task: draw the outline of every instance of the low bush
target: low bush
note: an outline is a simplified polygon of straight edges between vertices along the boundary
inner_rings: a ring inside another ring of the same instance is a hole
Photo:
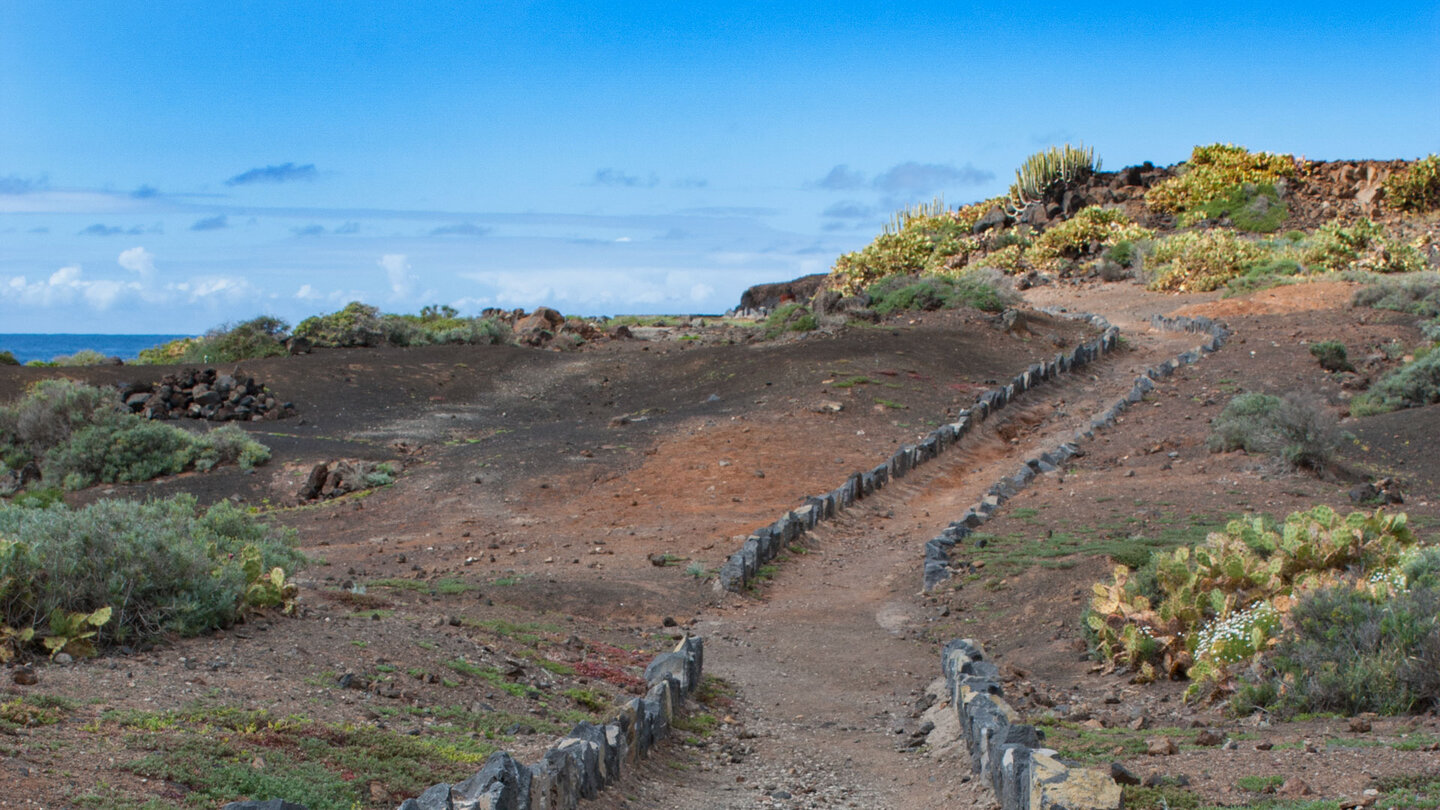
[[[0,366],[16,366],[20,365],[19,361],[17,360],[12,352],[7,350],[8,351],[0,351]]]
[[[989,312],[998,312],[1018,302],[1020,298],[1006,282],[1001,274],[994,272],[968,271],[958,277],[935,275],[915,277],[892,277],[871,286],[866,292],[870,296],[872,309],[883,315],[906,310],[931,310],[970,307]]]
[[[1272,233],[1278,230],[1288,216],[1288,207],[1281,199],[1274,183],[1241,183],[1224,190],[1216,197],[1192,208],[1184,220],[1191,222],[1207,219],[1214,220],[1228,219],[1237,230],[1255,233]]]
[[[808,308],[795,302],[791,302],[780,306],[770,313],[765,322],[763,334],[765,338],[772,339],[788,332],[803,332],[812,331],[818,328],[818,323],[814,316]]]
[[[1309,349],[1310,353],[1316,358],[1323,369],[1331,372],[1354,371],[1354,367],[1349,363],[1347,349],[1343,342],[1335,340],[1327,340],[1312,344]]]
[[[1153,232],[1136,224],[1121,210],[1090,206],[1079,211],[1068,220],[1050,228],[1040,235],[1024,255],[1028,262],[1040,268],[1054,267],[1066,260],[1074,260],[1091,252],[1094,245],[1104,250],[1122,242],[1132,242],[1153,237]]]
[[[1159,240],[1146,261],[1153,274],[1148,286],[1151,290],[1200,292],[1216,290],[1243,274],[1248,268],[1271,257],[1267,247],[1229,231],[1211,230],[1182,232]]]
[[[1378,279],[1356,290],[1351,302],[1356,306],[1365,306],[1402,312],[1428,319],[1440,319],[1440,273],[1426,272],[1393,278]]]
[[[1290,614],[1295,629],[1278,646],[1261,668],[1262,678],[1238,689],[1229,704],[1236,713],[1250,713],[1259,707],[1285,718],[1300,713],[1334,712],[1349,716],[1365,712],[1393,715],[1426,711],[1440,704],[1440,597],[1440,590],[1432,586],[1407,588],[1396,593],[1339,585],[1303,595]]]
[[[270,451],[233,424],[198,434],[165,423],[149,421],[119,409],[115,391],[54,378],[33,384],[20,400],[0,406],[0,456],[9,467],[18,468],[31,461],[39,464],[45,480],[75,490],[100,482],[137,482],[190,469],[207,470],[220,463],[236,463],[248,468],[268,461]]]
[[[1268,153],[1252,153],[1243,147],[1219,143],[1206,146],[1196,146],[1180,174],[1155,185],[1145,195],[1146,202],[1154,208],[1174,212],[1188,211],[1224,197],[1236,187],[1245,184],[1272,184],[1281,178],[1295,176],[1298,166],[1293,156]]]
[[[70,355],[59,355],[48,361],[33,360],[25,365],[34,367],[76,367],[106,365],[112,361],[110,357],[92,349],[82,349]]]
[[[1369,390],[1352,400],[1350,410],[1353,416],[1365,416],[1388,412],[1440,402],[1440,352],[1433,348],[1418,354],[1414,360],[1389,373],[1373,384]]]
[[[1432,154],[1425,158],[1415,161],[1404,170],[1388,177],[1384,184],[1386,205],[1402,211],[1424,212],[1440,208],[1440,155]]]
[[[1348,226],[1336,220],[1323,224],[1301,249],[1300,260],[1309,268],[1330,271],[1355,270],[1382,273],[1406,273],[1422,271],[1427,265],[1425,259],[1415,247],[1391,238],[1382,226],[1368,219],[1363,218]]]
[[[379,346],[416,346],[446,344],[496,344],[508,342],[511,336],[506,326],[492,319],[478,318],[462,318],[450,307],[426,307],[420,315],[382,314],[377,308],[358,302],[352,302],[338,312],[307,318],[295,327],[294,337],[308,339],[314,346],[335,348]]]
[[[201,337],[180,339],[141,351],[137,362],[144,364],[203,364],[236,362],[248,359],[285,355],[287,351],[284,341],[289,327],[283,320],[268,316],[261,316],[238,324],[227,324],[212,330]]]
[[[1303,273],[1304,269],[1294,258],[1283,255],[1261,260],[1248,266],[1242,274],[1225,283],[1225,296],[1228,297],[1246,294],[1295,282],[1297,277]]]
[[[85,640],[99,647],[156,640],[166,634],[194,635],[233,623],[248,604],[263,603],[274,580],[298,569],[305,560],[295,549],[293,531],[270,527],[227,500],[200,512],[193,497],[182,494],[163,501],[103,500],[74,511],[60,503],[43,509],[0,504],[0,624],[12,631],[33,630],[78,630],[82,624],[72,617],[106,616]]]
[[[1272,455],[1292,467],[1324,472],[1334,464],[1335,455],[1343,435],[1339,429],[1335,417],[1318,403],[1292,396],[1280,397],[1258,393],[1244,393],[1232,398],[1213,423],[1209,446],[1213,453],[1242,449],[1249,453]]]

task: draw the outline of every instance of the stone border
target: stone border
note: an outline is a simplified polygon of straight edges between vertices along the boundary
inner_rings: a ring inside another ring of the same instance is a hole
[[[1156,314],[1150,319],[1151,327],[1164,331],[1198,333],[1209,336],[1201,344],[1149,369],[1135,380],[1130,391],[1093,417],[1089,428],[1076,433],[1073,439],[1025,461],[1018,471],[992,485],[982,500],[926,543],[923,579],[923,589],[928,592],[951,577],[948,552],[992,516],[999,506],[1030,484],[1038,475],[1054,471],[1071,458],[1085,455],[1078,443],[1093,438],[1096,431],[1114,426],[1120,414],[1130,406],[1143,400],[1144,395],[1155,388],[1155,381],[1168,377],[1180,367],[1198,362],[1203,356],[1219,349],[1228,339],[1230,332],[1226,326],[1206,318],[1169,318]],[[1078,315],[1047,309],[1047,314],[1086,319],[1092,323],[1114,329],[1099,315]]]
[[[1098,359],[1117,348],[1120,330],[1098,316],[1081,316],[1104,330],[1101,335],[1047,361],[1032,364],[1006,385],[997,387],[978,395],[973,406],[958,413],[956,420],[932,431],[917,443],[903,445],[886,461],[867,471],[852,473],[842,485],[829,492],[807,498],[804,506],[784,513],[775,523],[757,530],[748,536],[741,548],[727,559],[718,572],[716,591],[742,591],[765,565],[790,543],[800,538],[822,520],[832,519],[840,512],[939,455],[962,439],[972,428],[1028,390]],[[1062,317],[1078,317],[1067,313],[1051,312]]]
[[[456,784],[440,783],[429,788],[417,797],[404,800],[396,810],[574,810],[581,799],[595,799],[600,791],[619,780],[624,767],[636,765],[669,731],[674,715],[700,683],[703,670],[703,639],[695,635],[682,640],[672,651],[657,655],[645,669],[646,696],[629,700],[603,727],[583,721],[547,750],[535,764],[526,767],[503,750],[492,754],[475,774]],[[231,802],[221,810],[307,810],[304,806],[275,798],[265,801]]]
[[[972,772],[990,785],[1002,810],[1118,810],[1122,805],[1122,789],[1106,771],[1071,767],[1057,758],[1057,751],[1041,747],[1043,733],[1031,725],[1019,723],[1020,714],[1003,699],[997,666],[986,659],[981,645],[972,639],[952,641],[943,648],[941,662],[949,697],[970,752]]]

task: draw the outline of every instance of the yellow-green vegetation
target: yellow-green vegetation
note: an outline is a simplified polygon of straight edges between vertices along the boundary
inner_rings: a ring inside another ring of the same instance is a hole
[[[223,363],[255,358],[286,355],[287,350],[283,342],[289,326],[282,320],[268,316],[262,316],[237,324],[227,324],[211,330],[201,337],[183,338],[140,352],[137,362],[143,364]]]
[[[246,609],[294,606],[295,590],[285,577],[306,562],[295,549],[294,531],[272,528],[225,500],[201,512],[192,496],[181,495],[146,503],[106,499],[74,511],[61,504],[39,509],[0,504],[0,659],[7,660],[38,642],[46,652],[88,656],[98,647],[154,640],[169,634],[192,636],[234,623]]]
[[[1384,184],[1386,205],[1400,211],[1425,212],[1440,209],[1440,155],[1431,154],[1426,157],[1416,161],[1405,169],[1386,178]]]
[[[1215,198],[1196,206],[1184,214],[1181,219],[1183,224],[1193,224],[1201,220],[1218,220],[1227,219],[1236,230],[1257,233],[1272,233],[1278,230],[1288,216],[1288,205],[1280,199],[1280,195],[1274,183],[1242,183],[1223,191]]]
[[[1266,258],[1266,250],[1256,242],[1229,231],[1208,230],[1180,232],[1159,240],[1147,258],[1147,264],[1154,274],[1149,284],[1150,289],[1164,291],[1199,292],[1216,290],[1240,275],[1250,266]]]
[[[1083,143],[1078,147],[1073,147],[1067,143],[1062,147],[1053,147],[1029,156],[1016,172],[1016,181],[1009,187],[1008,200],[1011,208],[1018,209],[1042,200],[1046,192],[1057,183],[1067,183],[1081,179],[1100,170],[1102,162],[1094,157],[1094,149],[1084,147]]]
[[[1430,343],[1415,349],[1411,361],[1387,374],[1351,402],[1350,413],[1355,416],[1364,416],[1440,402],[1440,352],[1435,351],[1435,341],[1440,338],[1440,275],[1433,273],[1419,273],[1391,279],[1380,279],[1357,291],[1354,298],[1355,305],[1405,312],[1421,318],[1421,328]]]
[[[1427,266],[1424,258],[1415,247],[1390,237],[1382,226],[1366,218],[1361,218],[1349,226],[1337,220],[1324,224],[1301,246],[1300,259],[1308,268],[1331,271],[1356,270],[1380,273],[1400,273],[1421,271]]]
[[[957,211],[943,211],[926,215],[914,215],[910,212],[901,212],[896,221],[898,228],[893,225],[862,250],[842,255],[837,259],[831,272],[833,285],[845,295],[853,295],[886,278],[899,275],[933,274],[949,269],[963,267],[971,254],[979,250],[980,244],[971,232],[974,223],[984,211],[978,205]]]
[[[29,361],[26,365],[33,367],[78,367],[85,366],[106,365],[110,363],[111,358],[97,351],[89,349],[81,349],[73,354],[57,356],[48,361],[36,360]]]
[[[1144,198],[1152,208],[1179,213],[1193,209],[1229,194],[1234,187],[1246,184],[1273,184],[1276,180],[1295,176],[1299,167],[1293,155],[1250,152],[1242,146],[1215,143],[1207,146],[1196,146],[1180,174],[1152,187]]]
[[[1071,218],[1046,230],[1024,254],[1025,260],[1039,268],[1053,268],[1064,261],[1076,259],[1088,252],[1092,243],[1108,248],[1122,241],[1132,241],[1153,238],[1153,232],[1136,224],[1121,210],[1090,206],[1079,211]]]
[[[1291,514],[1279,529],[1261,518],[1232,521],[1223,532],[1211,533],[1203,545],[1156,553],[1138,570],[1118,564],[1109,583],[1097,583],[1086,619],[1097,658],[1134,669],[1142,682],[1164,677],[1193,680],[1186,694],[1189,700],[1234,693],[1238,667],[1260,663],[1292,628],[1298,604],[1312,605],[1329,594],[1354,594],[1377,603],[1413,586],[1428,588],[1436,581],[1440,555],[1420,545],[1409,529],[1405,515],[1356,512],[1344,517],[1325,506]],[[1432,613],[1428,627],[1413,628],[1409,639],[1418,645],[1431,644],[1440,655],[1440,630]],[[1345,615],[1335,614],[1335,630],[1345,623]]]
[[[118,397],[114,390],[91,386],[66,379],[48,379],[32,384],[21,399],[0,406],[0,464],[16,469],[33,460],[40,466],[45,481],[60,483],[67,489],[78,489],[100,482],[137,482],[190,469],[207,470],[220,463],[236,463],[247,469],[269,460],[269,450],[232,424],[203,433],[195,433],[118,410]]]

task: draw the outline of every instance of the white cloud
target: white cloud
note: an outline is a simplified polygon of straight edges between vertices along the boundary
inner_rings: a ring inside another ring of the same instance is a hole
[[[384,254],[377,263],[385,270],[393,295],[398,298],[410,298],[414,291],[415,276],[410,272],[411,267],[405,254]]]
[[[139,274],[143,280],[148,281],[154,277],[156,270],[154,262],[155,256],[143,247],[139,246],[122,251],[116,261],[122,268]]]

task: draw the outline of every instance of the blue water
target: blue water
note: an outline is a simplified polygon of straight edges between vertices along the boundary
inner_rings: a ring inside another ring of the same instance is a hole
[[[25,363],[34,360],[48,361],[62,355],[72,355],[81,349],[90,349],[107,356],[116,356],[128,361],[136,359],[141,351],[187,335],[72,334],[0,334],[0,351],[10,351],[20,363]]]

